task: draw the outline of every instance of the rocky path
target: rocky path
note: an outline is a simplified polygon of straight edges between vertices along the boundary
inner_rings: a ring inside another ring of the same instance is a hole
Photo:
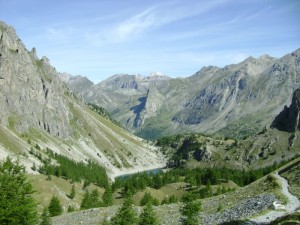
[[[292,212],[296,210],[299,206],[300,208],[300,202],[297,197],[296,197],[290,193],[288,189],[289,187],[289,185],[286,179],[277,174],[275,174],[275,176],[280,183],[282,188],[281,192],[287,198],[288,202],[285,206],[286,208],[286,210],[278,211],[273,210],[263,215],[256,217],[251,220],[252,221],[259,224],[267,224],[272,221],[282,216],[288,212]]]

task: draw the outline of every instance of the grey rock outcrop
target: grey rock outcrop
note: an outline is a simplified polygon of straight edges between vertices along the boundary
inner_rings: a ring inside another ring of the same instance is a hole
[[[222,212],[215,213],[211,215],[207,215],[203,216],[202,220],[202,224],[208,224],[206,225],[215,224],[222,224],[228,222],[234,223],[234,221],[240,221],[245,218],[248,218],[258,213],[268,209],[271,207],[273,202],[277,200],[275,196],[276,195],[270,194],[266,195],[261,195],[253,197],[254,198],[247,199],[236,206],[225,210]]]
[[[66,83],[74,89],[75,89],[79,92],[84,92],[87,90],[91,89],[93,85],[93,83],[85,77],[79,75],[75,76],[73,76],[67,73],[59,73],[58,75],[60,79]]]
[[[300,89],[297,89],[294,93],[290,107],[285,106],[284,108],[275,119],[272,124],[271,127],[273,127],[283,131],[292,132],[296,132],[294,131],[300,130]]]
[[[0,94],[0,123],[6,126],[10,123],[14,123],[16,129],[23,132],[27,131],[31,127],[46,130],[49,134],[65,138],[71,136],[71,130],[69,124],[69,119],[73,116],[69,113],[66,101],[62,97],[67,89],[60,81],[56,75],[55,69],[49,64],[49,60],[44,56],[40,61],[37,57],[35,48],[29,54],[23,44],[17,36],[13,28],[0,21],[0,77],[2,77],[0,84],[1,91]]]

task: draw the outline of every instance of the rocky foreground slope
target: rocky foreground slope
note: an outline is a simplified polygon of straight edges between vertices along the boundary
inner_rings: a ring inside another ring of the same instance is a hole
[[[139,135],[150,138],[155,138],[162,135],[189,131],[212,133],[219,131],[226,135],[234,133],[239,136],[248,133],[254,133],[266,125],[269,126],[274,117],[291,101],[292,93],[300,86],[300,49],[295,51],[280,58],[276,58],[266,55],[256,58],[250,57],[238,64],[229,65],[222,68],[212,66],[204,67],[192,76],[185,78],[171,78],[161,74],[155,74],[146,77],[139,75],[116,75],[95,85],[86,78],[78,76],[65,79],[71,89],[83,95],[87,101],[97,103],[105,108],[124,126]]]
[[[56,70],[50,64],[46,56],[41,59],[37,57],[35,47],[29,52],[13,30],[13,28],[0,21],[0,159],[9,156],[19,158],[21,162],[27,166],[29,172],[33,164],[38,167],[45,156],[46,148],[50,149],[56,153],[64,155],[76,161],[94,161],[105,167],[111,177],[124,173],[137,171],[155,167],[160,167],[164,165],[164,159],[157,149],[135,136],[98,114],[93,107],[88,107],[83,100],[79,98],[61,81]],[[30,150],[37,153],[29,154]]]

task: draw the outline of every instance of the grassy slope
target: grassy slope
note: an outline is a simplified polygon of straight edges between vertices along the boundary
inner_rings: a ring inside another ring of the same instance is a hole
[[[83,183],[77,183],[79,182],[71,183],[64,179],[53,176],[51,176],[51,181],[47,180],[47,176],[41,174],[35,175],[29,175],[29,181],[33,184],[35,192],[34,197],[39,204],[39,209],[41,212],[43,208],[48,206],[52,197],[57,196],[61,203],[65,213],[69,206],[73,206],[77,210],[79,210],[80,206],[85,190],[89,190],[90,191],[96,189],[98,190],[100,194],[104,194],[104,189],[98,187],[93,184],[89,186],[84,190],[83,187]],[[74,199],[70,199],[67,195],[71,193],[70,192],[73,185],[74,185],[76,194]]]
[[[274,193],[283,203],[286,199],[280,193],[280,187],[274,180],[270,179],[266,176],[249,185],[241,188],[234,186],[237,188],[235,191],[209,198],[201,200],[202,204],[203,212],[207,214],[219,212],[218,211],[221,205],[223,210],[237,205],[244,200],[261,194]],[[115,206],[111,207],[76,212],[62,216],[53,218],[54,223],[58,223],[61,221],[68,221],[68,224],[80,224],[79,220],[84,220],[86,224],[101,224],[106,216],[113,216],[117,209]],[[157,216],[162,223],[176,224],[180,216],[179,210],[182,204],[178,204],[164,205],[155,207],[155,211]],[[147,190],[156,197],[161,199],[165,194],[174,194],[180,197],[185,190],[181,188],[186,184],[181,183],[179,184],[172,184],[162,188],[160,190],[148,189]],[[144,192],[139,192],[133,197],[136,204],[139,202],[142,197]],[[116,199],[117,204],[121,203],[121,199]],[[142,212],[141,207],[136,211]],[[230,185],[235,185],[231,183]]]
[[[7,128],[0,126],[0,148],[3,158],[4,152],[11,155],[15,158],[19,156],[21,163],[26,164],[27,172],[31,173],[30,168],[34,161],[38,166],[40,163],[38,159],[29,154],[31,147],[37,153],[42,155],[42,157],[47,157],[45,153],[47,147],[56,153],[64,155],[76,161],[82,161],[86,162],[90,160],[97,162],[101,165],[105,166],[110,176],[117,175],[129,169],[133,171],[147,169],[152,166],[161,167],[163,164],[158,157],[158,149],[150,145],[139,138],[131,134],[122,128],[114,124],[108,119],[101,116],[82,103],[78,103],[74,97],[66,95],[66,100],[71,114],[70,118],[70,122],[72,129],[72,137],[65,139],[53,136],[43,130],[33,128],[29,128],[26,132],[20,133],[16,131],[15,126],[18,122],[18,118],[11,117]],[[40,150],[34,148],[38,143]]]
[[[296,132],[296,137],[292,146],[291,145],[289,140],[293,134],[276,130],[277,129],[267,129],[267,131],[256,135],[252,135],[245,139],[236,140],[222,136],[207,137],[200,134],[196,134],[197,142],[203,144],[206,148],[210,158],[208,161],[207,159],[200,161],[193,159],[191,151],[189,160],[187,162],[187,167],[193,168],[194,167],[228,167],[240,169],[245,169],[250,168],[255,169],[263,167],[270,166],[275,162],[279,163],[283,160],[288,160],[298,154],[300,154],[299,150],[300,148],[300,131]],[[179,141],[174,143],[178,146],[172,149],[169,145],[166,149],[166,152],[170,155],[181,147],[184,139],[188,138],[191,134],[188,134],[181,137]]]

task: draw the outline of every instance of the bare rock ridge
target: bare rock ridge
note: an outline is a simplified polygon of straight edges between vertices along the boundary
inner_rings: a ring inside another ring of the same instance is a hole
[[[273,127],[278,129],[282,131],[292,132],[299,131],[300,129],[300,89],[297,89],[294,93],[290,107],[285,106],[284,108],[275,119],[273,122],[271,127]]]
[[[5,126],[9,125],[9,120],[15,122],[15,128],[19,131],[25,131],[32,127],[46,130],[49,134],[65,138],[70,136],[72,132],[69,125],[69,120],[72,116],[68,110],[67,103],[62,97],[66,89],[63,84],[56,75],[55,69],[49,64],[49,60],[44,56],[40,61],[37,57],[34,49],[29,53],[23,44],[17,36],[13,28],[6,25],[0,21],[0,49],[1,53],[0,64],[0,72],[2,79],[0,84],[1,88],[0,101],[0,123]]]
[[[68,157],[76,161],[85,162],[93,161],[105,167],[108,174],[111,178],[118,175],[156,168],[164,166],[164,158],[156,147],[152,146],[118,126],[112,123],[109,118],[103,117],[97,110],[87,106],[85,101],[79,96],[72,92],[65,82],[71,82],[78,90],[90,89],[94,84],[87,79],[79,76],[74,77],[67,74],[60,74],[51,66],[47,57],[37,58],[35,47],[29,52],[15,33],[13,28],[0,21],[0,150],[0,159],[7,156],[18,158],[27,167],[27,171],[34,172],[30,168],[34,162],[37,167],[42,164],[41,158],[47,157],[45,149],[50,149],[54,152]],[[41,157],[37,158],[30,154],[31,149],[35,149]],[[40,146],[36,150],[35,146]]]
[[[300,85],[300,49],[297,50],[280,58],[276,58],[266,55],[257,58],[249,57],[240,63],[226,66],[222,68],[212,66],[204,67],[192,76],[184,78],[171,78],[164,76],[154,76],[144,77],[140,75],[115,75],[95,85],[87,87],[83,90],[77,88],[78,83],[69,81],[68,85],[74,91],[82,94],[87,101],[99,104],[108,110],[116,120],[128,129],[143,137],[153,138],[174,133],[190,131],[211,133],[220,132],[225,134],[234,132],[239,133],[250,128],[255,131],[271,124],[273,119],[280,111],[284,105],[290,104],[293,93]]]

